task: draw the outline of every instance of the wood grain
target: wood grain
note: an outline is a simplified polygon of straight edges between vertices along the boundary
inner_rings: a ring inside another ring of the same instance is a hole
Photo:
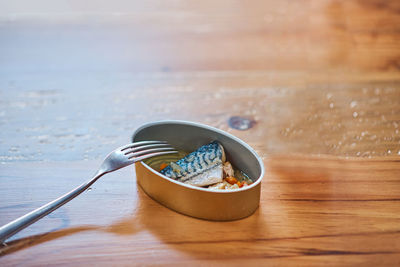
[[[267,174],[263,182],[260,207],[254,215],[242,220],[222,223],[199,220],[175,213],[150,199],[134,182],[133,169],[126,169],[105,177],[88,192],[42,221],[25,230],[13,241],[1,249],[2,261],[5,265],[16,263],[28,263],[32,265],[43,265],[50,261],[72,265],[79,264],[88,264],[94,260],[104,265],[112,264],[116,259],[121,264],[127,264],[133,261],[137,264],[159,263],[186,264],[197,262],[210,263],[258,264],[262,261],[278,264],[319,265],[328,261],[333,265],[346,264],[397,263],[400,255],[399,229],[400,223],[400,180],[400,165],[398,160],[338,160],[334,158],[308,157],[271,157],[265,160]],[[2,203],[10,203],[10,207],[4,206],[0,210],[10,218],[1,218],[2,222],[38,205],[29,198],[44,202],[63,192],[65,187],[83,180],[74,176],[96,166],[97,162],[77,163],[69,165],[57,163],[16,163],[3,169],[1,189]],[[31,169],[31,182],[26,186],[31,190],[21,190],[10,193],[10,181],[14,181],[14,188],[21,188],[25,181],[26,169]],[[38,187],[45,183],[49,191],[46,195]]]
[[[289,266],[400,266],[400,12],[399,1],[319,1],[202,1],[118,1],[114,3],[70,1],[66,4],[44,0],[36,4],[26,1],[0,3],[0,226],[61,195],[90,177],[108,152],[128,142],[134,130],[143,123],[164,119],[179,119],[201,122],[229,132],[249,143],[263,158],[266,170],[262,186],[260,207],[251,217],[231,222],[213,222],[195,219],[173,212],[150,199],[137,185],[133,167],[103,176],[89,191],[18,234],[0,247],[0,266],[87,265],[212,265],[255,266],[266,265]],[[233,116],[240,116],[256,122],[248,131],[231,129],[227,121]]]

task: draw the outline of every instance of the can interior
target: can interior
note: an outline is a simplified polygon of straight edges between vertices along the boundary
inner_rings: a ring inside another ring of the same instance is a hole
[[[260,158],[251,147],[239,139],[221,130],[204,125],[189,122],[177,121],[166,121],[162,122],[157,122],[144,125],[135,132],[132,138],[133,142],[148,140],[169,141],[167,142],[177,149],[189,152],[194,151],[199,147],[215,140],[219,141],[223,146],[228,160],[236,167],[244,172],[255,182],[262,177],[263,171],[262,162]]]

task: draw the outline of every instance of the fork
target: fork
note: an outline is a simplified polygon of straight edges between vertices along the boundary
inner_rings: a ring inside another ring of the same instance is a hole
[[[178,153],[164,141],[140,141],[120,147],[110,153],[105,159],[96,173],[93,178],[77,187],[71,191],[60,197],[26,214],[5,225],[0,228],[0,244],[13,235],[65,204],[86,190],[102,176],[107,173],[109,173],[137,162],[151,157],[173,153]]]

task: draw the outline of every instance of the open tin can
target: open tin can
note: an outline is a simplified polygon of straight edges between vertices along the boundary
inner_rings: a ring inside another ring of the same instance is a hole
[[[224,148],[227,159],[237,168],[247,174],[253,182],[250,186],[232,190],[211,190],[206,188],[198,187],[176,181],[161,174],[150,167],[143,162],[137,162],[135,165],[137,181],[143,190],[152,198],[163,205],[177,212],[194,217],[203,219],[219,221],[224,221],[240,219],[251,215],[258,207],[260,201],[261,183],[264,173],[264,168],[262,160],[250,146],[238,138],[219,129],[198,123],[183,121],[169,121],[159,121],[146,124],[137,129],[133,135],[132,140],[134,142],[149,140],[166,141],[174,147],[180,150],[190,152],[205,144],[215,141],[220,142]]]

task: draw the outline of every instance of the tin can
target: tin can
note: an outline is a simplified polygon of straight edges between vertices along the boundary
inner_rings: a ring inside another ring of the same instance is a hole
[[[190,152],[205,144],[215,141],[220,142],[224,148],[227,159],[237,168],[247,174],[253,183],[248,186],[233,190],[212,190],[178,182],[161,174],[142,162],[137,162],[135,166],[137,181],[141,188],[153,199],[165,206],[179,213],[202,219],[218,221],[226,221],[244,218],[252,214],[258,207],[260,200],[261,184],[264,174],[264,166],[262,160],[250,146],[238,138],[222,130],[194,122],[170,120],[166,121],[159,121],[146,124],[137,129],[133,135],[132,142],[151,140],[166,141],[177,149]]]

